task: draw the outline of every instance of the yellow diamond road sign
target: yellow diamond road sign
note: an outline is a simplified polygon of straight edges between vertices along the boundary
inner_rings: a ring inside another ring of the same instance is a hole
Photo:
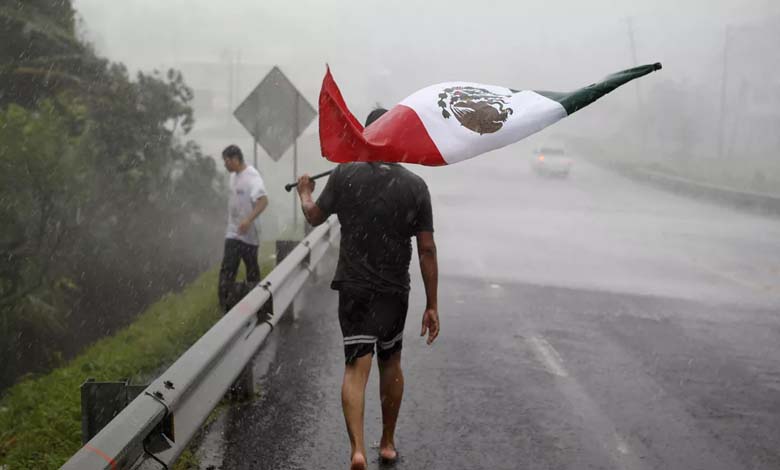
[[[280,158],[317,115],[315,110],[278,67],[274,67],[264,78],[261,82],[234,111],[234,115],[269,155],[277,162]]]

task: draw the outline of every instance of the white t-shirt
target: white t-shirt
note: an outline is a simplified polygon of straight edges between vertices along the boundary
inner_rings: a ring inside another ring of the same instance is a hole
[[[248,165],[245,169],[238,173],[231,173],[229,182],[230,194],[228,205],[228,221],[226,233],[226,238],[239,240],[245,243],[257,246],[259,242],[259,233],[254,223],[245,234],[239,234],[238,229],[241,222],[247,218],[253,210],[256,201],[267,194],[262,178],[259,173],[254,167]]]

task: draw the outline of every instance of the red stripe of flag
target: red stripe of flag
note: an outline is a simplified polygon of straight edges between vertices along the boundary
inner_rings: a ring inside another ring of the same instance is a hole
[[[319,102],[319,124],[322,156],[334,162],[371,161],[412,163],[433,166],[440,166],[446,164],[436,146],[430,137],[418,115],[409,107],[397,105],[365,129],[361,125],[348,109],[340,91],[328,68],[323,82]]]

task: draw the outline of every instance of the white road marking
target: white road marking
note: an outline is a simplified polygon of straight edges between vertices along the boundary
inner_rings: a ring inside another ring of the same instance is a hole
[[[743,279],[741,277],[726,271],[724,271],[700,262],[696,260],[685,260],[689,265],[715,276],[748,289],[763,292],[771,292],[779,290],[780,286],[767,285]]]
[[[641,470],[647,468],[636,456],[632,454],[630,446],[617,432],[613,423],[593,401],[582,387],[567,371],[563,365],[563,359],[556,349],[544,338],[538,335],[528,337],[528,342],[539,360],[552,375],[570,379],[558,382],[559,388],[567,398],[571,405],[585,421],[588,427],[603,445],[619,470]]]
[[[489,286],[494,289],[498,289],[502,287],[498,284],[497,284],[494,283]]]
[[[568,377],[568,374],[562,364],[562,359],[556,350],[543,338],[536,336],[532,336],[529,341],[539,359],[552,374],[562,377]]]

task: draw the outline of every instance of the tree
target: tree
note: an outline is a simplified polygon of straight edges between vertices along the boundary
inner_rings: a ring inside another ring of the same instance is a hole
[[[215,163],[192,142],[182,142],[193,125],[192,92],[177,71],[140,73],[132,80],[123,64],[110,64],[75,36],[74,13],[69,0],[7,0],[0,7],[0,86],[0,232],[0,389],[21,373],[48,367],[62,354],[69,356],[90,342],[130,321],[135,314],[162,294],[180,286],[215,261],[223,235],[222,219],[224,204],[221,182]]]
[[[68,120],[59,115],[50,102],[44,102],[36,111],[30,111],[13,104],[0,113],[0,217],[3,221],[0,230],[0,297],[0,337],[13,340],[5,342],[5,355],[9,353],[8,348],[16,348],[19,336],[11,332],[42,330],[49,332],[62,332],[56,326],[61,324],[57,314],[62,311],[62,294],[75,284],[58,268],[62,259],[68,257],[69,236],[78,222],[78,209],[89,197],[89,158],[81,151],[79,138],[71,135],[68,129]],[[3,360],[3,367],[13,367],[12,363]],[[43,357],[52,351],[41,351]]]

